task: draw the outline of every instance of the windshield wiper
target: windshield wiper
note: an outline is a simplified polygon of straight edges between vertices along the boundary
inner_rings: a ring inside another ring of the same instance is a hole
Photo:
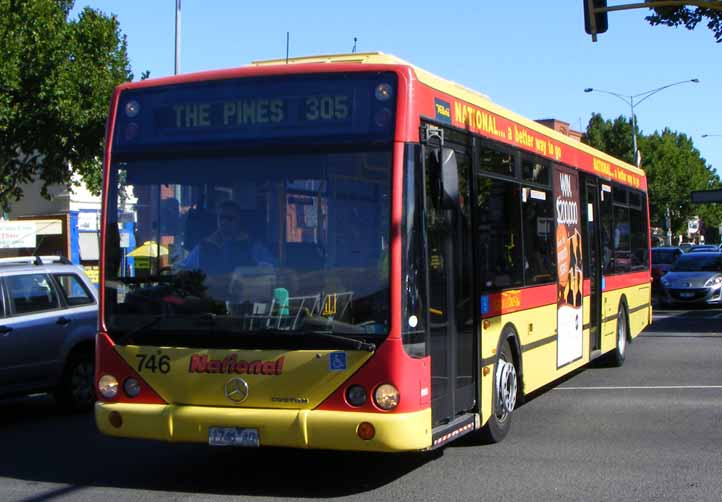
[[[377,346],[373,343],[345,336],[334,334],[329,331],[309,331],[309,332],[326,340],[333,341],[338,343],[343,346],[345,346],[354,350],[364,350],[368,352],[374,352]]]
[[[368,333],[363,327],[322,317],[308,315],[303,317],[302,328],[308,329],[310,333],[320,336],[328,340],[332,340],[350,345],[354,350],[365,350],[372,353],[377,346],[373,343],[367,342],[348,336],[344,336],[338,333],[339,330],[344,330],[344,334],[357,335],[364,335]]]
[[[306,318],[302,327],[297,330],[290,330],[268,327],[250,330],[219,328],[218,315],[211,313],[205,313],[200,315],[190,316],[174,316],[158,315],[134,328],[118,338],[118,345],[125,345],[137,339],[139,335],[149,330],[165,320],[173,320],[184,319],[190,321],[202,321],[204,326],[214,328],[213,331],[218,334],[223,333],[234,333],[252,336],[256,335],[287,336],[292,339],[302,341],[306,335],[334,343],[342,348],[372,352],[376,351],[376,344],[348,336],[335,333],[336,328],[352,329],[360,335],[367,333],[360,327],[323,318],[312,319]]]
[[[275,335],[288,336],[297,339],[302,340],[304,336],[309,335],[315,336],[326,341],[331,341],[337,343],[340,347],[355,350],[364,350],[370,352],[374,352],[376,348],[375,344],[354,338],[335,334],[330,330],[306,330],[302,329],[293,331],[267,327],[262,329],[243,332],[250,334]]]
[[[152,318],[151,320],[136,327],[126,333],[119,338],[117,343],[121,345],[125,345],[133,339],[133,337],[157,325],[162,321],[171,319],[175,320],[179,319],[198,320],[203,321],[211,326],[216,326],[216,314],[210,313],[205,313],[197,316],[172,316],[158,315]]]
[[[119,277],[114,279],[114,280],[123,284],[130,285],[140,284],[155,283],[167,283],[172,282],[174,276],[170,275],[156,275],[154,276],[132,277]],[[111,279],[106,282],[114,282]]]
[[[120,337],[118,339],[117,343],[120,345],[125,345],[132,340],[134,336],[141,332],[153,327],[168,317],[161,315],[157,315],[149,321],[138,326],[127,332]]]

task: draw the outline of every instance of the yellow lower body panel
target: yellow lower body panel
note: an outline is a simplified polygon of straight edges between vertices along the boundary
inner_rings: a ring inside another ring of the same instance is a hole
[[[362,451],[395,452],[421,450],[431,447],[431,409],[406,414],[384,414],[312,410],[262,409],[246,408],[241,409],[192,406],[112,403],[99,403],[95,405],[96,424],[101,432],[111,436],[181,442],[208,443],[208,427],[218,426],[226,427],[257,428],[262,446]],[[375,428],[376,434],[372,440],[363,440],[357,436],[357,427],[362,422],[370,422]],[[112,426],[108,415],[115,410],[122,418],[122,424],[118,427]]]

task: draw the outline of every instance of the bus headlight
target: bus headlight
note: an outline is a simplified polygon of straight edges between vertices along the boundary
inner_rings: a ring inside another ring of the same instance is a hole
[[[118,381],[115,377],[111,375],[105,374],[99,379],[98,384],[98,390],[102,397],[106,399],[111,399],[115,398],[118,392]]]
[[[123,388],[124,392],[128,397],[133,398],[138,396],[141,391],[141,387],[139,383],[136,379],[132,378],[127,378],[124,382]]]
[[[349,404],[353,406],[361,406],[366,402],[367,396],[366,390],[362,386],[358,385],[351,385],[346,392],[346,398]]]
[[[378,407],[384,410],[392,410],[398,406],[400,395],[398,390],[393,384],[381,384],[376,390],[374,394],[374,401]]]

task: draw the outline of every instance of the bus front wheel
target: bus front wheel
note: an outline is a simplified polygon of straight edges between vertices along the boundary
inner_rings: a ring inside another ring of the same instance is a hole
[[[490,418],[480,432],[482,441],[486,443],[496,443],[504,439],[510,430],[512,414],[517,402],[518,388],[518,375],[509,343],[506,339],[500,347],[495,365],[493,395],[493,410]]]
[[[609,355],[608,362],[610,366],[619,367],[624,364],[629,337],[628,334],[628,327],[627,312],[624,304],[620,305],[617,317],[616,340],[616,347]]]

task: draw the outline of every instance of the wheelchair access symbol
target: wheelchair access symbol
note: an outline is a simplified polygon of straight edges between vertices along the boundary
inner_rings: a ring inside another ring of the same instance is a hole
[[[329,354],[329,371],[343,371],[347,369],[347,363],[346,352],[333,352]]]

